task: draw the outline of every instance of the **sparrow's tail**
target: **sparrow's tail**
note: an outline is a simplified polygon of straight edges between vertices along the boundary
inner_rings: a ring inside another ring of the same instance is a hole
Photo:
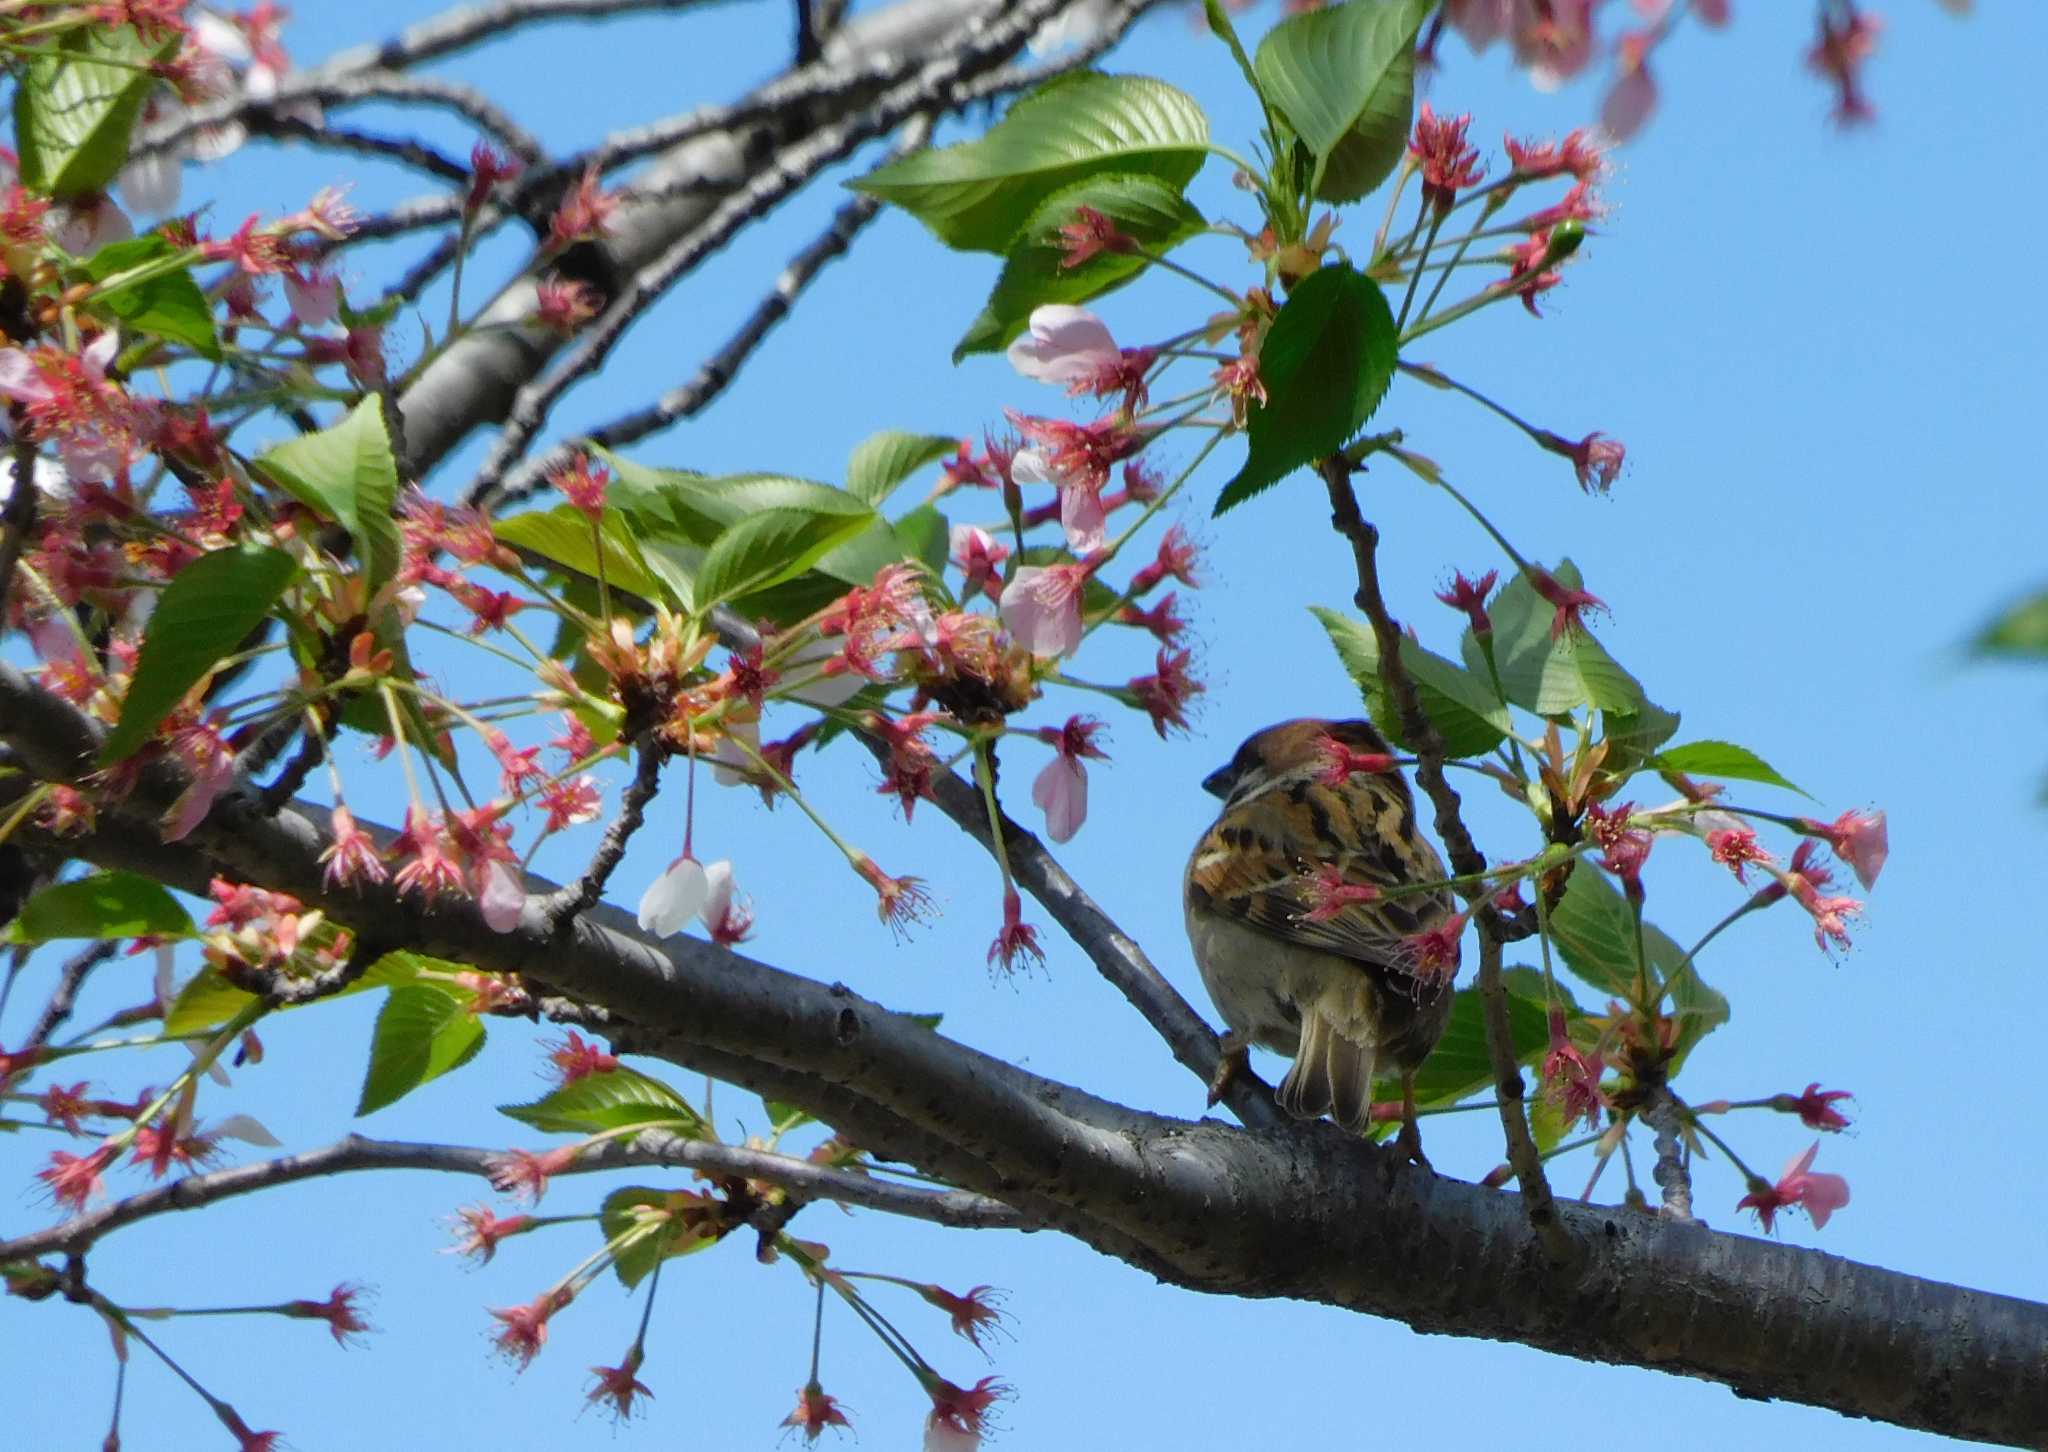
[[[1362,1042],[1346,1035],[1326,1012],[1313,1005],[1303,1016],[1299,1050],[1275,1097],[1282,1108],[1297,1118],[1312,1119],[1328,1114],[1345,1129],[1362,1134],[1369,1128],[1376,1052],[1369,1038]]]

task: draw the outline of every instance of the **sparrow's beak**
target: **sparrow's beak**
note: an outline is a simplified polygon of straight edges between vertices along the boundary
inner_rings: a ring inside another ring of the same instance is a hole
[[[1227,765],[1214,771],[1204,778],[1201,785],[1205,791],[1220,799],[1227,799],[1232,785],[1231,768]]]

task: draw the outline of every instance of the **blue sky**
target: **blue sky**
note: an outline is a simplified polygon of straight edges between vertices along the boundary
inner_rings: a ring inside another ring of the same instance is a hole
[[[1662,110],[1618,160],[1610,216],[1537,321],[1506,307],[1430,338],[1420,355],[1564,434],[1601,429],[1627,442],[1630,466],[1607,499],[1583,497],[1566,467],[1472,406],[1399,382],[1374,427],[1398,424],[1532,556],[1572,556],[1611,608],[1598,633],[1694,738],[1754,747],[1826,806],[1886,808],[1894,851],[1848,955],[1830,962],[1791,907],[1744,921],[1701,962],[1735,1012],[1689,1063],[1680,1087],[1695,1099],[1754,1097],[1816,1081],[1855,1092],[1855,1128],[1821,1147],[1855,1198],[1821,1233],[1789,1216],[1779,1234],[1849,1258],[2038,1299],[2048,1294],[2036,1213],[2048,1175],[2022,1107],[2035,1097],[2041,949],[2020,911],[2040,895],[2048,676],[1970,663],[1960,645],[1998,606],[2048,575],[2035,444],[2044,309],[2024,241],[2039,219],[2024,168],[2048,148],[2030,57],[2048,54],[2048,10],[1997,6],[1961,23],[1927,0],[1892,0],[1870,83],[1878,124],[1846,135],[1829,124],[1825,89],[1801,70],[1811,7],[1751,2],[1724,33],[1689,28],[1661,59]],[[1807,1447],[1904,1447],[1927,1439],[1675,1378],[1432,1335],[1322,1308],[1178,1292],[1056,1236],[946,1232],[818,1207],[799,1222],[845,1265],[1008,1291],[1015,1335],[987,1365],[912,1301],[884,1303],[949,1376],[1010,1381],[1005,1448],[1461,1445],[1649,1426],[1673,1449],[1795,1439]],[[549,1448],[609,1443],[603,1417],[577,1414],[590,1366],[619,1359],[639,1308],[602,1285],[557,1320],[547,1352],[521,1377],[488,1358],[486,1307],[524,1302],[595,1245],[582,1227],[516,1242],[475,1272],[447,1257],[436,1218],[481,1198],[472,1183],[397,1174],[287,1190],[125,1230],[93,1255],[96,1283],[127,1303],[223,1304],[319,1295],[343,1278],[376,1285],[369,1349],[339,1353],[316,1324],[197,1322],[154,1328],[212,1388],[305,1451],[366,1445]],[[981,965],[999,905],[994,868],[930,811],[907,829],[875,794],[867,758],[844,746],[807,766],[818,802],[889,869],[928,877],[945,912],[900,949],[822,840],[745,792],[700,798],[699,852],[732,857],[760,912],[754,955],[906,1009],[944,1011],[949,1035],[1130,1104],[1196,1117],[1202,1091],[1078,953],[1052,941],[1044,974],[992,984]],[[1160,743],[1140,717],[1116,716],[1087,826],[1060,858],[1205,1012],[1180,925],[1180,867],[1214,805],[1195,786],[1250,731],[1282,716],[1354,713],[1358,699],[1305,607],[1347,601],[1348,560],[1304,476],[1215,523],[1207,507],[1235,459],[1215,459],[1178,513],[1203,542],[1210,585],[1196,599],[1207,693],[1192,736]],[[827,275],[711,414],[633,452],[650,463],[838,478],[850,447],[879,427],[975,434],[1007,405],[1050,412],[1058,400],[992,359],[946,362],[994,276],[990,259],[947,254],[908,218],[888,215]],[[766,1447],[806,1370],[811,1296],[790,1267],[759,1268],[738,1239],[667,1274],[643,1375],[656,1397],[622,1444]],[[557,145],[737,90],[780,65],[787,12],[745,4],[674,19],[564,28],[448,64]],[[542,1093],[532,1036],[499,1024],[477,1062],[357,1125],[350,1122],[374,1003],[352,1000],[265,1030],[271,1054],[214,1107],[255,1111],[295,1149],[347,1132],[497,1145],[536,1142],[491,1107]],[[737,240],[564,407],[563,426],[610,417],[692,373],[841,198],[824,188]],[[65,1393],[11,1399],[19,1446],[94,1446],[112,1373],[102,1330],[84,1313],[15,1304],[0,1315],[0,1363],[64,1369]],[[1428,595],[1452,571],[1500,563],[1474,525],[1404,474],[1365,480],[1366,510],[1384,529],[1390,598],[1440,647],[1454,622]],[[1558,134],[1595,114],[1599,83],[1542,96],[1504,64],[1449,41],[1431,95],[1497,157],[1499,134]],[[828,1307],[824,1375],[870,1448],[914,1447],[925,1399],[868,1336]],[[1228,59],[1174,11],[1141,25],[1107,68],[1162,76],[1198,97],[1220,138],[1247,143],[1254,119]],[[251,152],[187,181],[189,198],[220,194],[219,221],[290,206],[354,166],[314,152]],[[138,1361],[128,1387],[127,1446],[183,1449],[222,1441],[206,1410],[158,1367]],[[1651,862],[1651,916],[1688,942],[1737,901],[1720,871],[1673,844]],[[1162,337],[1213,309],[1183,284],[1156,278],[1100,304],[1123,341]],[[303,60],[391,30],[425,6],[304,6],[289,38]],[[1475,1179],[1499,1159],[1498,1125],[1476,1114],[1426,1126],[1439,1170]],[[1746,1158],[1769,1174],[1813,1135],[1762,1114],[1724,1123]],[[660,813],[615,880],[627,903],[676,850],[679,822]],[[1697,1204],[1716,1227],[1755,1234],[1731,1171],[1704,1167]],[[1528,824],[1474,793],[1471,809],[1496,857],[1530,851]],[[596,1204],[600,1185],[560,1181],[542,1208],[560,1214]],[[126,1088],[174,1072],[178,1052],[107,1070]],[[138,997],[141,967],[122,967],[83,1013]],[[1249,218],[1216,169],[1197,193],[1206,209]],[[355,192],[367,208],[416,189],[373,174]],[[725,1131],[760,1127],[750,1100],[720,1095]],[[7,1157],[22,1182],[49,1144],[25,1135]],[[1368,203],[1338,235],[1362,249],[1379,215]],[[2014,207],[2012,240],[1961,224]],[[1087,669],[1105,679],[1145,668],[1137,649]],[[24,1194],[8,1224],[38,1224],[47,1211]],[[1569,1160],[1552,1179],[1576,1190],[1586,1164]],[[1237,282],[1236,259],[1219,245],[1209,265]],[[1053,698],[1031,720],[1090,707]],[[382,276],[366,257],[351,290]]]

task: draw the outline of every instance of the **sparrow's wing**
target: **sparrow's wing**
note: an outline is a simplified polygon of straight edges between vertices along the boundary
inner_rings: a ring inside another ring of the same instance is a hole
[[[1205,835],[1190,866],[1190,890],[1204,896],[1215,910],[1275,936],[1382,968],[1399,968],[1405,958],[1403,940],[1442,921],[1453,909],[1447,891],[1392,894],[1403,886],[1441,880],[1447,875],[1435,850],[1416,833],[1412,804],[1399,785],[1378,777],[1356,775],[1338,787],[1303,779],[1273,787],[1227,810]],[[1340,886],[1369,887],[1384,895],[1372,901],[1329,904],[1318,879]]]

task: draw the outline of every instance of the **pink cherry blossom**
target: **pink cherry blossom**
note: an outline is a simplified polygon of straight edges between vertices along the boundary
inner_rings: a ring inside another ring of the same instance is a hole
[[[1025,648],[1035,656],[1057,658],[1071,654],[1079,646],[1082,636],[1081,602],[1083,586],[1093,567],[1085,564],[1021,567],[1000,596],[1000,611],[1004,624]]]
[[[709,883],[705,867],[693,857],[684,855],[672,862],[663,874],[648,885],[638,906],[637,921],[642,930],[661,938],[671,936],[702,909],[709,897]]]
[[[1007,355],[1012,366],[1024,377],[1066,388],[1071,392],[1085,392],[1097,378],[1120,368],[1122,352],[1106,325],[1093,313],[1075,306],[1054,304],[1038,307],[1030,315],[1028,333],[1010,344]]]
[[[1739,1201],[1737,1208],[1754,1208],[1765,1231],[1773,1229],[1774,1216],[1781,1209],[1796,1207],[1804,1209],[1817,1229],[1823,1228],[1833,1213],[1850,1202],[1850,1190],[1845,1178],[1835,1174],[1811,1172],[1811,1166],[1820,1147],[1818,1141],[1789,1161],[1775,1186],[1752,1180],[1751,1191]]]

